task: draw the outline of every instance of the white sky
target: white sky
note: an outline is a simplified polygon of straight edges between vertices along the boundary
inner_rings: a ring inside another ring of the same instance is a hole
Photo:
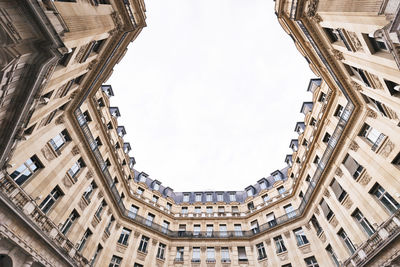
[[[304,117],[299,113],[302,102],[312,98],[306,90],[310,78],[314,77],[305,60],[295,47],[291,39],[280,26],[274,13],[274,1],[260,0],[146,0],[148,26],[130,46],[127,54],[115,70],[108,83],[113,86],[115,94],[110,103],[119,107],[122,115],[118,123],[125,126],[128,133],[124,139],[132,144],[131,155],[137,159],[136,169],[148,173],[151,178],[159,180],[176,191],[225,190],[241,190],[277,169],[285,166],[284,159],[286,154],[290,153],[289,144],[291,138],[296,138],[294,131],[296,121],[302,121]]]

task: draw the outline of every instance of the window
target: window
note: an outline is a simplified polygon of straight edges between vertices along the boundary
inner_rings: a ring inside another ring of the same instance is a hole
[[[76,249],[80,252],[82,251],[85,246],[86,243],[89,238],[92,234],[92,232],[88,229],[87,229],[81,239],[77,245]]]
[[[193,247],[192,263],[193,262],[200,262],[200,247]]]
[[[219,202],[223,202],[224,201],[223,198],[223,194],[219,193],[217,195],[217,201]]]
[[[97,137],[95,140],[97,146],[101,146],[102,144],[100,137]]]
[[[265,250],[264,243],[262,242],[256,245],[256,246],[258,253],[258,260],[261,260],[267,258],[266,252]]]
[[[339,233],[338,231],[338,234],[341,238],[345,244],[349,251],[351,255],[355,252],[356,249],[355,248],[352,242],[349,238],[346,233],[343,229],[340,229]]]
[[[195,201],[197,202],[201,202],[202,198],[202,194],[200,193],[198,194],[196,194],[195,197]]]
[[[254,203],[253,202],[249,202],[247,205],[248,210],[251,210],[249,211],[256,209],[254,207]]]
[[[86,112],[83,112],[83,116],[86,122],[91,122],[92,120],[90,115],[88,111],[84,111]]]
[[[182,207],[181,210],[181,214],[187,214],[188,212],[188,207]]]
[[[368,236],[372,236],[371,235],[376,232],[375,231],[371,224],[369,222],[361,212],[359,209],[356,209],[352,215],[361,226]]]
[[[332,136],[328,133],[325,133],[323,140],[324,143],[328,143],[331,137]]]
[[[230,262],[229,252],[229,248],[227,247],[222,247],[221,250],[221,261],[224,262]]]
[[[65,236],[77,218],[79,218],[79,215],[75,209],[74,209],[69,216],[63,225],[61,229],[61,231]]]
[[[206,194],[206,201],[208,202],[212,202],[212,194]]]
[[[305,258],[304,260],[306,264],[307,267],[319,267],[319,266],[314,256],[310,256],[312,257]]]
[[[284,207],[285,212],[288,217],[288,218],[292,218],[295,217],[296,213],[296,212],[291,204],[289,204],[285,206]]]
[[[304,245],[309,243],[309,242],[303,230],[301,229],[303,228],[297,228],[299,229],[295,229],[294,232],[297,242],[297,245],[300,246]]]
[[[220,236],[223,237],[227,237],[227,226],[224,224],[220,224],[219,226]]]
[[[94,255],[90,261],[90,265],[88,266],[92,266],[94,265],[97,258],[103,248],[99,243],[96,250],[96,251]]]
[[[223,206],[218,206],[218,212],[220,213],[224,213],[225,211],[225,207]]]
[[[131,218],[135,218],[138,212],[139,208],[137,206],[133,205],[132,204],[128,213],[128,216]]]
[[[118,243],[126,246],[128,245],[128,240],[131,233],[131,230],[124,227],[121,232],[119,239],[118,238]]]
[[[239,262],[248,261],[246,252],[245,247],[239,247],[237,248],[238,250],[238,258]]]
[[[134,266],[132,267],[144,267],[142,264],[134,263]]]
[[[184,247],[177,247],[176,261],[183,261],[184,251]]]
[[[335,116],[340,118],[343,113],[344,108],[342,107],[344,106],[338,105],[334,113],[334,117]]]
[[[330,184],[331,188],[339,202],[340,202],[344,199],[347,194],[347,193],[341,186],[337,181],[336,179],[333,179],[331,183]]]
[[[99,53],[103,45],[106,40],[107,39],[102,39],[104,40],[98,40],[94,42],[93,46],[92,51],[96,53]]]
[[[167,233],[169,228],[170,223],[169,222],[164,220],[162,224],[162,232]]]
[[[277,225],[277,224],[274,213],[272,212],[266,215],[266,217],[267,225],[268,223],[269,227],[273,227]]]
[[[400,168],[400,153],[398,153],[391,163],[397,167]]]
[[[254,233],[258,233],[260,231],[258,222],[259,221],[255,220],[251,222],[251,229],[253,232]]]
[[[314,159],[313,163],[318,165],[320,161],[320,159],[318,155],[316,155]]]
[[[122,265],[120,265],[122,261],[122,258],[117,256],[113,255],[111,261],[109,265],[109,267],[119,267]]]
[[[157,191],[158,189],[159,191],[160,185],[159,183],[158,183],[154,183],[153,188],[153,190]]]
[[[268,194],[264,194],[266,195],[262,195],[264,196],[262,197],[264,202],[270,201],[269,200],[270,198]]]
[[[142,195],[144,191],[144,189],[140,187],[138,187],[136,192],[138,193],[136,194]]]
[[[159,198],[158,196],[154,195],[153,194],[152,201],[155,203],[157,203]]]
[[[70,52],[63,54],[63,55],[60,60],[59,58],[58,64],[63,66],[67,66],[68,65],[71,58],[75,50],[75,48],[73,48]],[[68,1],[71,2],[77,2],[74,0],[72,1]],[[57,0],[59,1],[61,0]]]
[[[280,235],[274,238],[274,239],[276,247],[276,253],[279,253],[277,254],[287,251],[286,246],[285,248],[284,242],[281,236]]]
[[[279,172],[273,175],[273,177],[275,182],[281,181],[282,179],[282,177],[280,173]],[[296,146],[296,151],[297,149],[297,144]]]
[[[81,157],[77,162],[74,163],[72,167],[68,170],[68,173],[72,179],[73,178],[76,182],[76,179],[75,179],[77,175],[81,169],[82,168],[86,166]]]
[[[323,230],[315,216],[314,215],[310,218],[312,219],[310,220],[313,226],[316,231],[317,235],[319,235]]]
[[[90,202],[91,197],[93,192],[96,187],[97,189],[97,186],[93,180],[89,186],[88,186],[83,194],[83,199],[84,197],[86,201]]]
[[[113,126],[111,122],[112,121],[108,122],[107,127],[107,129],[111,130],[112,128],[113,130]]]
[[[320,203],[320,205],[322,209],[323,213],[328,221],[334,216],[334,213],[333,212],[328,205],[324,199],[322,199]]]
[[[156,257],[159,259],[165,260],[163,259],[165,259],[165,255],[166,245],[162,243],[159,243],[159,244]]]
[[[41,203],[39,206],[40,209],[45,213],[47,213],[56,202],[63,194],[61,190],[57,185],[50,193]]]
[[[360,136],[364,137],[371,145],[376,146],[377,146],[382,142],[384,135],[380,132],[374,128],[373,128],[367,124],[364,124],[364,125],[360,133]]]
[[[106,206],[106,202],[103,200],[99,206],[95,214],[96,217],[100,220],[101,220],[101,216],[105,206]]]
[[[338,31],[336,29],[328,28],[323,27],[323,29],[328,38],[331,43],[332,43],[336,42],[340,40],[340,37]]]
[[[195,207],[195,213],[197,214],[201,213],[201,207]]]
[[[36,172],[43,167],[38,158],[34,155],[26,161],[14,171],[14,172],[10,174],[10,176],[17,184],[21,186],[24,182]]]
[[[238,236],[243,236],[243,234],[241,224],[235,224],[234,227],[235,231],[235,235]]]
[[[211,237],[213,234],[213,225],[206,225],[206,235],[207,237]]]
[[[230,193],[229,196],[229,198],[231,202],[235,202],[236,200],[236,194],[234,193]]]
[[[178,234],[179,236],[183,236],[186,231],[186,225],[184,224],[179,224]]]
[[[189,202],[190,195],[188,194],[184,194],[183,197],[183,202]]]
[[[59,151],[63,145],[67,142],[71,140],[71,139],[67,131],[67,130],[64,129],[61,133],[58,134],[49,141],[50,144],[55,151]]]
[[[319,102],[325,102],[326,100],[326,94],[323,92],[321,92],[318,99]]]
[[[310,121],[310,125],[313,126],[317,125],[316,124],[316,119],[312,117]]]
[[[194,228],[193,235],[196,236],[198,236],[200,233],[200,225],[196,224],[195,223]]]
[[[167,210],[171,210],[172,206],[172,204],[171,203],[167,203],[166,206]]]
[[[335,266],[339,267],[340,265],[339,261],[331,246],[332,245],[328,245],[326,248],[327,253],[329,254],[331,258],[335,265]]]
[[[247,196],[249,197],[253,196],[253,190],[251,187],[250,189],[247,189],[246,193],[247,191]]]
[[[206,261],[209,262],[215,262],[215,251],[214,247],[207,247],[206,252],[207,257]]]
[[[384,39],[382,38],[375,38],[371,37],[366,34],[363,34],[365,40],[366,38],[370,44],[372,49],[371,53],[382,52],[389,52],[389,50],[385,43]]]
[[[350,173],[353,177],[354,179],[358,178],[362,171],[363,171],[364,167],[361,165],[348,154],[347,154],[343,162],[343,163],[346,168]]]
[[[145,253],[147,253],[147,249],[149,238],[143,235],[142,236],[142,237],[139,244],[138,251]]]
[[[281,186],[277,188],[279,194],[284,194],[285,190],[286,191],[284,187],[282,186]]]
[[[156,216],[150,213],[148,213],[146,220],[146,225],[148,226],[152,226],[153,221],[155,217]]]
[[[377,183],[378,184],[375,184],[370,193],[374,195],[388,211],[392,214],[398,209],[400,208],[400,206],[398,202],[382,187]]]
[[[384,79],[384,81],[389,91],[389,93],[393,96],[397,96],[398,98],[400,91],[400,85],[392,81]]]
[[[239,211],[238,206],[232,206],[232,212],[234,213],[238,213]]]
[[[213,207],[206,207],[206,211],[209,215],[210,214],[213,212]]]
[[[267,188],[266,183],[267,182],[263,181],[259,183],[261,190],[263,190]]]
[[[114,221],[115,220],[113,216],[112,215],[105,229],[105,232],[109,234],[110,236],[110,230],[112,225]]]

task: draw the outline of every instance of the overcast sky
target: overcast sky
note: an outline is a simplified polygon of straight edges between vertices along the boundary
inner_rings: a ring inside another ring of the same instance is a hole
[[[137,161],[135,168],[146,173],[177,191],[224,190],[241,190],[277,169],[283,168],[285,155],[291,152],[288,147],[291,138],[296,138],[294,131],[296,121],[303,120],[304,116],[299,113],[302,102],[312,98],[306,91],[309,80],[314,77],[305,60],[297,50],[291,39],[280,26],[274,13],[274,0],[146,0],[147,16],[147,27],[130,46],[126,55],[107,82],[113,86],[115,96],[111,100],[111,104],[119,107],[122,115],[118,123],[125,126],[128,133],[124,139],[132,144],[131,154]]]

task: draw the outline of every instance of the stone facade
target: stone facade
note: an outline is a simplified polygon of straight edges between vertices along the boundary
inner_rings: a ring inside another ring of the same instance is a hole
[[[279,21],[286,32],[292,36],[300,53],[308,59],[310,67],[319,78],[312,79],[307,89],[312,95],[312,102],[303,103],[304,122],[296,123],[298,138],[289,142],[293,153],[286,156],[287,167],[276,171],[242,190],[231,192],[177,192],[134,168],[135,159],[129,155],[130,144],[124,140],[125,128],[118,124],[119,108],[110,106],[109,98],[114,95],[113,87],[104,84],[129,43],[135,39],[145,25],[145,6],[142,1],[82,0],[68,2],[43,0],[31,5],[16,1],[3,1],[0,5],[1,64],[2,86],[0,122],[12,121],[9,128],[1,131],[2,168],[0,178],[0,266],[7,266],[299,266],[395,266],[399,263],[400,203],[400,138],[399,129],[400,95],[398,1],[344,0],[276,0],[275,10]],[[21,61],[33,66],[23,71],[38,80],[23,81],[18,75]],[[15,84],[7,85],[5,77],[16,75]],[[5,19],[16,22],[21,28],[4,23]],[[49,44],[40,49],[29,42]],[[27,45],[26,49],[16,50],[17,45]],[[35,56],[48,61],[42,62],[31,59]],[[30,26],[38,30],[30,33]],[[43,74],[29,74],[36,70]]]

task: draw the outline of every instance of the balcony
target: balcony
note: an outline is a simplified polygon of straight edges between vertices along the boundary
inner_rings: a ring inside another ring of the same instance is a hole
[[[400,234],[400,209],[387,220],[387,221],[382,224],[372,236],[358,247],[354,254],[343,263],[343,267],[350,267],[357,266],[362,267],[367,265],[371,259],[379,253],[391,242],[397,238]]]

